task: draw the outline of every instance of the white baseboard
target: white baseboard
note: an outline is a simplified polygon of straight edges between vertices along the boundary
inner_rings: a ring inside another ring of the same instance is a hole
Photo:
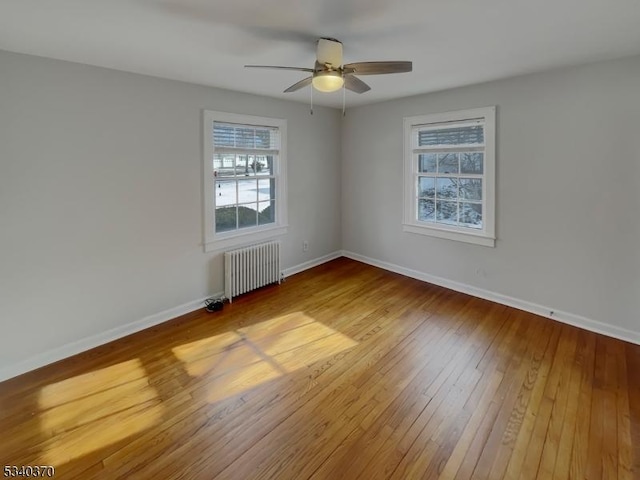
[[[348,251],[342,251],[343,256],[396,273],[481,298],[512,307],[597,333],[640,345],[640,332],[628,330],[623,328],[601,322],[578,315],[504,295],[469,285],[439,277],[368,257]]]
[[[222,292],[207,297],[189,302],[143,318],[139,320],[75,341],[54,349],[44,352],[20,362],[0,369],[0,382],[58,361],[137,332],[199,309],[204,307],[204,299],[212,297],[217,298],[223,296]]]
[[[303,263],[286,269],[283,272],[286,277],[299,273],[303,271],[314,267],[343,256],[342,251],[337,251],[323,256]]]

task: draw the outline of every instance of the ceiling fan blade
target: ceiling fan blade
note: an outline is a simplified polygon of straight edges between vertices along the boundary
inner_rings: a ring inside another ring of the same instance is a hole
[[[311,84],[312,82],[313,77],[308,77],[292,85],[284,91],[284,93],[288,93],[296,91],[307,86]]]
[[[412,62],[408,61],[381,61],[379,62],[357,62],[344,65],[343,69],[345,74],[353,73],[359,75],[368,75],[387,74],[411,72],[412,70]]]
[[[297,67],[278,66],[260,65],[245,65],[245,68],[254,68],[271,69],[290,70],[308,72],[313,73],[314,70],[309,68]]]
[[[353,75],[344,75],[344,87],[349,90],[360,94],[370,90],[371,87],[361,80]]]

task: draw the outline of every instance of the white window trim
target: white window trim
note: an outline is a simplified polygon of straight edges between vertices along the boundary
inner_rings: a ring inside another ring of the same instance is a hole
[[[261,241],[272,239],[286,234],[288,229],[287,216],[287,189],[286,185],[287,173],[286,165],[287,129],[287,121],[283,119],[204,110],[203,115],[203,180],[204,202],[203,214],[204,236],[203,242],[205,252],[215,251],[238,247]],[[276,127],[280,132],[280,147],[276,164],[276,223],[216,234],[215,227],[214,185],[215,181],[212,162],[214,151],[212,139],[212,127],[214,122],[232,123],[261,126]]]
[[[496,106],[441,113],[408,117],[404,118],[404,193],[403,232],[419,234],[491,247],[495,247],[495,182],[496,126],[495,122]],[[412,139],[412,130],[414,126],[436,123],[468,120],[483,118],[485,123],[484,131],[485,141],[483,194],[483,230],[475,230],[468,228],[443,225],[444,224],[418,222],[416,211],[414,176],[414,161]]]

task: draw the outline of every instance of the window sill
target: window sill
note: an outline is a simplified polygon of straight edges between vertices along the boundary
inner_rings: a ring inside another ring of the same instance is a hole
[[[288,225],[279,225],[274,227],[255,229],[239,233],[234,231],[232,234],[221,234],[205,242],[204,247],[204,252],[213,252],[232,249],[250,245],[254,243],[269,240],[287,233]]]
[[[451,230],[444,228],[421,226],[410,224],[403,224],[403,231],[405,232],[430,236],[479,245],[489,247],[495,247],[495,238],[480,234],[462,232]]]

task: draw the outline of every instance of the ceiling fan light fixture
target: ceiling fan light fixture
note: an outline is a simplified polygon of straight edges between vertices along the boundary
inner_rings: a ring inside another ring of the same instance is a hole
[[[344,79],[341,73],[337,71],[321,71],[315,73],[312,80],[312,84],[315,89],[321,92],[327,93],[334,92],[342,88],[344,83]]]

